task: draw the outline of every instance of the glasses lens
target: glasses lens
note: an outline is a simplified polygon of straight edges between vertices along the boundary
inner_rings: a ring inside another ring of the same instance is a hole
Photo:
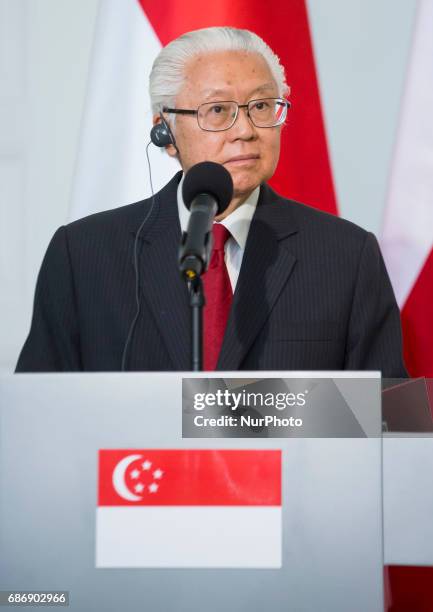
[[[233,102],[214,102],[200,105],[197,116],[199,125],[202,129],[212,131],[218,131],[228,129],[233,123],[237,114],[237,105]]]
[[[272,98],[267,98],[265,99],[253,100],[249,102],[248,108],[250,116],[254,124],[258,127],[271,127],[279,125],[285,121],[287,114],[287,109],[288,105],[285,100]]]

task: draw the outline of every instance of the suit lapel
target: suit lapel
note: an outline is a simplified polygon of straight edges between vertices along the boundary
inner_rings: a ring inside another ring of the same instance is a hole
[[[190,315],[187,288],[178,271],[178,252],[181,236],[177,203],[177,187],[181,176],[179,172],[155,197],[154,209],[148,223],[146,223],[147,229],[140,236],[139,266],[142,296],[148,304],[171,359],[175,370],[190,370]]]
[[[247,353],[269,315],[297,260],[287,249],[288,236],[298,232],[287,200],[276,195],[267,185],[263,185],[255,214],[251,223],[240,273],[235,292],[217,369],[222,370],[235,370],[239,368],[243,359]]]

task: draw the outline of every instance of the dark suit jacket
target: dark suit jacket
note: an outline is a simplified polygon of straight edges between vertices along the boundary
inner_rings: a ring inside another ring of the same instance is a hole
[[[252,221],[218,366],[218,370],[381,370],[385,377],[404,377],[399,312],[375,237],[351,223],[278,196],[268,185],[262,185],[256,212]],[[114,371],[120,369],[123,349],[135,312],[134,237],[152,201],[148,200],[90,216],[60,228],[55,234],[46,253],[38,279],[31,330],[18,361],[17,371]],[[178,272],[177,259],[180,231],[176,194],[180,172],[155,197],[154,205],[138,241],[138,259],[140,275],[140,313],[128,353],[127,370],[190,370],[190,317],[187,289]]]

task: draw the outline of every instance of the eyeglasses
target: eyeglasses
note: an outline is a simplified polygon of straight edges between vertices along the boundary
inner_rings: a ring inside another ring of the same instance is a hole
[[[239,104],[234,101],[220,101],[201,104],[196,110],[163,107],[162,112],[167,113],[190,115],[195,115],[200,128],[206,131],[224,131],[229,129],[234,125],[239,113],[239,109],[244,108],[247,110],[247,115],[255,126],[261,128],[269,128],[278,126],[284,123],[286,119],[288,110],[291,106],[289,102],[283,98],[264,98],[262,99],[251,100],[246,104]]]

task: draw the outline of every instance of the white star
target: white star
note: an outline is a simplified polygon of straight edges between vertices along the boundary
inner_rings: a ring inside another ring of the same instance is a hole
[[[152,464],[149,460],[145,460],[142,464],[143,471],[144,470],[149,470],[151,468]]]
[[[132,479],[136,479],[138,478],[140,474],[139,470],[135,469],[131,471],[131,477]]]
[[[158,469],[153,472],[153,477],[156,479],[161,479],[163,475],[164,472],[160,469]]]
[[[135,492],[139,493],[143,492],[144,488],[144,485],[142,483],[138,483],[134,488]]]
[[[148,488],[149,488],[150,493],[156,493],[159,487],[158,484],[154,483],[153,483],[151,484],[150,484]]]

